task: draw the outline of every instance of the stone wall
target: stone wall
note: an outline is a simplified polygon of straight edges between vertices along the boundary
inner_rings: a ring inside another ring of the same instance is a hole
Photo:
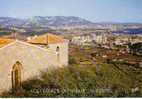
[[[67,66],[68,64],[68,42],[65,42],[63,43],[49,44],[49,48],[48,49],[53,51],[56,57],[55,58],[57,63],[61,64],[59,65]],[[57,52],[56,50],[58,46],[59,48],[59,52]],[[57,55],[59,53],[59,59],[58,61],[58,56]]]
[[[0,84],[0,92],[2,92],[8,90],[12,87],[11,80],[11,75],[12,67],[18,60],[22,65],[22,81],[26,80],[35,76],[38,76],[42,70],[46,70],[46,68],[50,69],[51,68],[55,68],[61,65],[67,65],[68,63],[68,43],[54,44],[48,46],[50,47],[46,49],[44,48],[39,47],[35,45],[34,45],[19,41],[16,41],[2,48],[0,48]],[[60,48],[60,62],[57,61],[56,54],[55,55],[56,47],[59,46]]]

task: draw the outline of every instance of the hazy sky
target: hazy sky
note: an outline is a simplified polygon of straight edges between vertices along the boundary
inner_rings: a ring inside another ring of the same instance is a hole
[[[91,21],[98,22],[105,22],[103,21],[112,22],[142,22],[142,0],[0,0],[0,16],[21,17],[23,18],[33,16],[76,16],[81,17],[87,19]]]

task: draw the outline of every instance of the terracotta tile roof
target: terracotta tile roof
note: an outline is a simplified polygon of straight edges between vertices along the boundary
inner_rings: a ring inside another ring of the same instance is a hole
[[[14,39],[1,38],[0,39],[0,47],[3,47],[8,44],[15,41]]]
[[[29,43],[36,44],[51,44],[58,43],[65,42],[65,38],[64,40],[61,36],[59,36],[51,34],[45,34],[45,35],[33,37],[29,40],[28,41]]]

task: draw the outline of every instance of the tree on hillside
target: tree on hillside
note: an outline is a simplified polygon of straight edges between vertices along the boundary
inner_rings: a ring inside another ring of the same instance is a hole
[[[130,52],[137,55],[142,55],[142,43],[141,42],[133,44],[131,44],[133,45],[129,44]]]

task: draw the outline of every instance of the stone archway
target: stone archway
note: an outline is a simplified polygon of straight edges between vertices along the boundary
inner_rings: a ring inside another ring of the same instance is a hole
[[[21,88],[21,72],[22,64],[18,61],[13,65],[12,70],[11,76],[12,84],[12,89],[14,92],[20,90]]]

